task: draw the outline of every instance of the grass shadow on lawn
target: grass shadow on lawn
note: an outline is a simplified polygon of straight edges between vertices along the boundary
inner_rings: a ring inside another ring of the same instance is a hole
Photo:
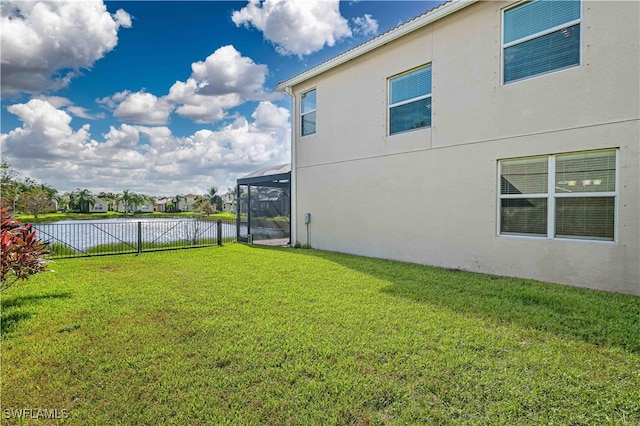
[[[47,300],[56,299],[63,299],[72,297],[70,293],[57,293],[41,295],[17,296],[8,298],[3,295],[0,300],[0,334],[9,333],[15,329],[19,322],[27,320],[31,318],[32,314],[24,309],[41,303]]]
[[[457,312],[485,317],[572,338],[577,338],[594,345],[620,348],[630,352],[640,353],[640,297],[585,289],[516,278],[502,277],[371,258],[346,256],[338,253],[310,250],[288,250],[294,253],[323,258],[390,283],[382,290],[387,294],[447,308]]]

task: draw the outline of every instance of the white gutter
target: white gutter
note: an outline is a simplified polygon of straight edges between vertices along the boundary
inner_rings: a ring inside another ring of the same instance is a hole
[[[375,38],[339,55],[332,58],[321,64],[287,80],[280,82],[276,87],[276,91],[291,95],[290,88],[305,81],[351,60],[401,37],[416,30],[432,23],[477,2],[478,0],[450,0],[450,1],[425,14],[403,24]]]

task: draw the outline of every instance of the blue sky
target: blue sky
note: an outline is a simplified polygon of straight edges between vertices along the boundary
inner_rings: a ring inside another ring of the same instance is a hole
[[[222,193],[234,185],[236,179],[256,169],[290,161],[290,98],[274,92],[277,83],[314,66],[442,3],[442,1],[379,1],[293,0],[235,1],[126,1],[78,0],[48,2],[2,0],[2,115],[0,140],[3,158],[23,174],[64,192],[86,187],[94,192],[130,190],[150,195],[199,194],[216,185]]]

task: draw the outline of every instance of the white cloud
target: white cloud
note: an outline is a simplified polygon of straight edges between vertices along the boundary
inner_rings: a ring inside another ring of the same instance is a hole
[[[56,96],[51,96],[39,95],[32,98],[44,101],[48,103],[55,108],[65,108],[73,105],[73,102],[69,99],[64,97]]]
[[[22,92],[37,93],[47,89],[58,89],[69,84],[70,80],[82,69],[89,68],[117,45],[119,27],[131,27],[131,19],[127,12],[120,10],[114,15],[109,14],[102,0],[60,0],[52,2],[3,0],[0,7],[2,32],[1,48],[2,52],[2,95]]]
[[[112,115],[126,122],[148,125],[163,125],[167,123],[170,114],[174,107],[165,97],[159,98],[152,94],[141,91],[134,93],[126,91],[115,94],[107,103],[115,104],[116,100],[122,99]]]
[[[93,119],[97,118],[90,114],[84,107],[80,107],[73,104],[71,100],[67,98],[58,96],[52,96],[38,95],[32,99],[38,99],[47,102],[55,108],[61,109],[61,108],[75,116],[80,118],[89,119]]]
[[[366,14],[361,17],[352,18],[353,23],[355,24],[354,33],[363,35],[364,36],[372,36],[377,34],[378,30],[378,23],[376,19],[372,18],[372,15]]]
[[[283,107],[278,107],[270,102],[261,102],[251,116],[255,121],[256,128],[266,131],[282,129],[288,127],[289,111]]]
[[[132,26],[132,22],[131,17],[127,12],[122,9],[118,9],[114,15],[113,13],[113,17],[117,25],[126,28],[131,28]]]
[[[159,97],[143,91],[133,92],[126,90],[105,98],[97,99],[96,102],[114,110],[113,115],[125,122],[147,125],[163,125],[167,123],[170,115],[173,111],[198,123],[211,123],[224,119],[229,109],[236,107],[247,101],[275,99],[281,95],[266,92],[264,85],[268,71],[267,66],[255,63],[252,59],[242,56],[232,45],[219,48],[204,60],[191,63],[192,75],[185,81],[177,81],[170,87],[168,95]]]
[[[177,81],[170,89],[167,99],[179,105],[176,109],[176,113],[180,115],[188,118],[198,123],[205,123],[218,121],[224,119],[226,115],[226,110],[242,104],[243,100],[238,94],[232,93],[226,95],[210,96],[199,94],[199,84],[194,78],[190,78],[185,82]]]
[[[118,106],[118,104],[124,101],[132,92],[128,90],[124,90],[113,95],[105,98],[96,99],[96,102],[99,104],[105,105],[107,108],[114,109]]]
[[[80,118],[89,119],[103,118],[103,115],[99,114],[96,116],[91,115],[84,107],[81,107],[73,105],[70,105],[65,109],[73,115]]]
[[[230,44],[219,48],[203,61],[199,61],[192,64],[192,77],[198,84],[200,94],[212,96],[233,94],[237,94],[246,99],[256,99],[264,96],[264,85],[268,66],[257,64],[250,58],[244,57]]]
[[[20,158],[22,164],[27,159],[63,158],[71,152],[80,158],[85,158],[92,150],[92,145],[89,139],[89,126],[85,125],[75,132],[70,125],[72,117],[64,111],[57,109],[47,102],[39,99],[32,99],[25,104],[17,104],[7,107],[8,111],[17,116],[23,122],[23,126],[15,129],[6,134],[0,135],[3,155]]]
[[[297,55],[301,57],[322,49],[325,45],[332,46],[338,41],[343,38],[351,37],[352,33],[347,20],[341,16],[339,9],[339,0],[266,0],[262,3],[258,0],[250,0],[249,4],[245,7],[232,13],[232,20],[237,26],[254,27],[262,32],[265,39],[274,44],[277,52],[283,55]]]
[[[76,130],[71,127],[72,118],[67,112],[55,108],[48,102],[34,98],[25,104],[12,105],[7,109],[23,122],[23,126],[0,136],[0,146],[7,161],[23,173],[48,184],[61,191],[72,190],[77,187],[88,188],[95,192],[103,190],[118,191],[128,189],[149,194],[203,193],[212,185],[222,188],[233,186],[236,178],[263,167],[290,161],[290,138],[289,111],[266,101],[261,102],[251,116],[252,122],[240,116],[232,123],[216,131],[203,129],[187,137],[175,137],[169,128],[162,126],[154,127],[124,124],[113,126],[97,140],[92,139],[88,124]],[[65,104],[61,97],[58,101]]]
[[[192,64],[192,75],[184,82],[178,81],[170,88],[167,100],[179,105],[176,110],[178,114],[200,123],[219,121],[225,117],[226,110],[237,106],[248,100],[261,100],[271,98],[274,94],[267,94],[264,85],[268,69],[266,65],[256,64],[252,59],[242,56],[233,46],[229,45],[219,48],[203,61],[199,61]]]

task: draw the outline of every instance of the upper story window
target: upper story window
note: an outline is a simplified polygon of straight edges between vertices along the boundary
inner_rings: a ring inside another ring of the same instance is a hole
[[[316,89],[311,90],[301,94],[301,135],[304,136],[316,133]]]
[[[566,68],[580,65],[580,39],[581,7],[580,0],[534,0],[522,3],[504,11],[503,24],[503,81],[506,83]]]
[[[500,235],[518,235],[554,238],[572,238],[613,241],[615,237],[616,200],[618,192],[617,175],[617,150],[603,150],[504,160],[500,161]]]
[[[393,134],[423,127],[431,127],[431,104],[432,82],[432,70],[430,64],[389,79],[389,134]]]

